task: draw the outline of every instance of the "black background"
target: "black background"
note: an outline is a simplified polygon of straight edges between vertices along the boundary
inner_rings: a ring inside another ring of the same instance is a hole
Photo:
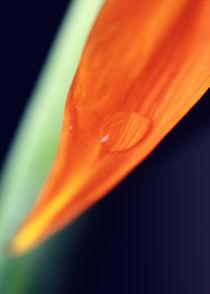
[[[0,41],[1,63],[1,133],[1,147],[0,160],[2,161],[22,113],[39,73],[63,15],[69,2],[68,0],[50,1],[44,1],[38,0],[36,1],[1,1],[0,8],[1,37]]]
[[[64,245],[62,257],[49,256],[50,266],[37,269],[44,277],[29,292],[39,293],[39,287],[44,289],[45,276],[49,274],[52,282],[50,293],[70,293],[74,294],[87,293],[112,293],[173,294],[210,294],[210,96],[208,92],[188,114],[161,143],[151,155],[113,191],[90,211],[86,213],[84,217],[91,213],[93,218],[88,231],[84,232],[81,242],[82,246],[78,249],[77,266],[72,274],[67,270],[71,267],[71,262],[68,258],[68,248],[71,242],[66,236],[66,247]],[[1,3],[1,147],[1,163],[8,147],[22,113],[66,7],[69,1],[42,1],[28,1]],[[59,270],[54,264],[59,264],[65,270]]]

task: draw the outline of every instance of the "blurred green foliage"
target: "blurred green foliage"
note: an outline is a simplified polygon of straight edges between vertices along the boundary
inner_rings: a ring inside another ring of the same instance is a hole
[[[46,253],[53,252],[53,257],[61,253],[56,251],[58,239],[65,239],[65,232],[49,240],[38,248],[24,256],[17,257],[9,256],[6,251],[6,247],[12,236],[15,232],[35,199],[38,192],[43,183],[52,163],[56,153],[62,121],[63,111],[65,101],[67,93],[77,67],[83,47],[91,27],[104,0],[75,0],[69,7],[67,11],[39,78],[17,132],[10,150],[1,175],[0,188],[0,293],[5,294],[44,293],[48,293],[49,277],[46,281],[45,289],[41,292],[32,286],[36,284],[33,273],[41,266],[47,266],[47,264],[43,264],[43,257]],[[76,226],[72,225],[71,231],[72,239],[72,248],[78,237],[79,232],[85,226],[79,221]],[[36,275],[36,279],[43,278]]]

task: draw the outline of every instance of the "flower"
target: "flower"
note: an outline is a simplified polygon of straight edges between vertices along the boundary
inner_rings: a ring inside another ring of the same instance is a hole
[[[208,0],[185,0],[179,1],[157,0],[125,0],[121,1],[113,0],[107,0],[98,17],[88,39],[76,74],[68,95],[64,114],[64,118],[58,154],[48,178],[35,204],[24,223],[11,242],[11,248],[13,252],[23,252],[33,247],[65,226],[112,189],[116,185],[149,154],[166,135],[192,107],[209,87],[210,45],[209,29],[210,25],[210,4]]]

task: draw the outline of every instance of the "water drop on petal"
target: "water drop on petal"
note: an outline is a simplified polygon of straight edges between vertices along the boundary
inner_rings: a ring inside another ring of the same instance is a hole
[[[103,125],[103,133],[105,134],[100,141],[104,149],[111,152],[117,152],[126,150],[134,146],[146,136],[149,131],[151,127],[151,119],[147,117],[143,116],[136,112],[131,113],[123,112],[117,112],[110,116],[106,119]]]

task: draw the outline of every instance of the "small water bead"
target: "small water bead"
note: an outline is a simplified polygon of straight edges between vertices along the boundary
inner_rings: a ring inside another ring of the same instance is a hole
[[[111,152],[117,152],[127,150],[135,145],[144,138],[149,131],[151,127],[152,123],[150,118],[141,115],[135,112],[131,113],[123,112],[115,113],[106,119],[103,125],[103,131],[104,135],[100,141],[104,149]]]

